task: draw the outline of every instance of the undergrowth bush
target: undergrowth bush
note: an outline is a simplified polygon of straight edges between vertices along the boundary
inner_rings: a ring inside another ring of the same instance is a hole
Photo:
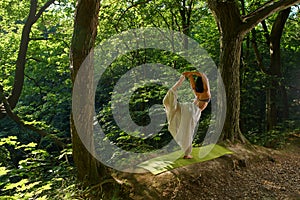
[[[79,194],[75,176],[75,169],[70,163],[69,158],[70,160],[71,149],[69,148],[62,151],[56,155],[50,154],[46,151],[42,149],[38,149],[36,143],[21,144],[21,143],[16,136],[9,136],[5,138],[1,138],[0,143],[0,190],[1,192],[0,199],[20,199],[24,200],[29,199],[76,199],[74,197]]]
[[[274,128],[273,130],[265,132],[255,131],[249,131],[249,132],[245,134],[249,141],[254,144],[271,148],[282,148],[287,142],[289,137],[296,132],[300,132],[300,129],[295,121],[292,121],[288,120]]]

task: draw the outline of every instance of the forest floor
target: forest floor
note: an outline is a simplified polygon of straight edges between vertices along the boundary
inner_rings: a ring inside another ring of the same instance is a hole
[[[119,174],[114,177],[124,183],[124,187],[131,199],[138,200],[165,200],[179,200],[226,199],[260,199],[264,200],[283,199],[300,199],[300,134],[294,134],[282,149],[276,150],[257,146],[236,144],[227,146],[228,149],[232,150],[234,154],[223,156],[219,158],[205,162],[189,165],[156,175],[150,173],[138,174]]]

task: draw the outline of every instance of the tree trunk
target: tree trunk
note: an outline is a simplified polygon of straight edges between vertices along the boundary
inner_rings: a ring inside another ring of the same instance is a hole
[[[227,110],[225,122],[222,134],[220,140],[228,140],[232,142],[236,141],[245,142],[245,139],[242,134],[240,130],[240,126],[239,122],[240,118],[240,68],[241,48],[243,40],[244,34],[236,27],[240,27],[242,23],[237,5],[233,2],[225,2],[221,3],[216,1],[208,1],[211,3],[209,5],[214,14],[221,35],[220,42],[220,64],[219,66],[224,84],[227,97]]]
[[[38,6],[38,1],[36,0],[31,0],[30,3],[30,10],[24,26],[22,30],[22,34],[20,43],[19,47],[18,56],[16,62],[16,67],[14,79],[13,88],[11,94],[8,99],[11,109],[15,108],[18,102],[22,92],[24,83],[24,73],[26,61],[26,56],[30,39],[30,35],[31,29],[34,23],[39,19],[42,14],[54,1],[55,0],[50,0],[45,3],[39,10],[37,10]],[[0,119],[6,116],[5,112],[0,112]]]
[[[243,35],[237,35],[227,38],[221,38],[221,46],[222,46],[221,50],[220,59],[224,62],[220,62],[220,66],[219,66],[224,84],[227,98],[227,109],[226,118],[221,139],[222,140],[228,140],[233,141],[237,140],[241,142],[246,142],[240,130],[240,126],[239,122],[240,116],[240,67],[239,69],[240,63],[241,47],[243,39]]]
[[[74,29],[70,53],[71,71],[73,86],[77,74],[84,60],[89,59],[85,66],[88,66],[85,77],[77,77],[76,81],[79,81],[80,84],[84,84],[81,86],[87,88],[81,92],[85,101],[81,108],[82,113],[87,113],[87,118],[82,119],[86,126],[86,135],[84,136],[89,142],[92,150],[93,148],[93,126],[92,122],[93,118],[94,93],[93,78],[93,57],[92,53],[95,42],[97,31],[98,19],[98,15],[100,7],[100,0],[78,0],[75,15]],[[94,158],[84,145],[81,140],[75,126],[72,112],[71,119],[71,129],[73,152],[73,157],[77,168],[78,178],[81,181],[89,185],[97,184],[110,177],[106,167]]]
[[[259,23],[274,13],[285,9],[299,2],[300,0],[270,1],[265,4],[261,7],[247,15],[241,17],[238,2],[235,0],[228,0],[224,1],[216,0],[207,0],[208,5],[214,16],[218,26],[221,38],[220,41],[220,69],[226,92],[227,98],[227,112],[221,140],[239,141],[244,142],[245,140],[241,133],[239,124],[240,104],[240,74],[239,67],[240,69],[241,47],[242,41],[245,35]]]
[[[270,60],[271,58],[270,67],[268,73],[271,78],[271,86],[267,90],[266,104],[267,120],[267,130],[271,130],[275,128],[275,127],[279,121],[279,118],[286,119],[288,116],[288,106],[287,93],[285,87],[284,81],[282,79],[281,65],[280,44],[281,39],[284,27],[289,15],[291,9],[289,7],[288,9],[281,11],[276,18],[275,22],[274,22],[270,36]],[[281,108],[280,105],[284,105]],[[279,115],[281,112],[281,118]]]

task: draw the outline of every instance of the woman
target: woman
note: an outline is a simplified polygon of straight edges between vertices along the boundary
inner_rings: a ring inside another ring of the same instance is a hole
[[[176,141],[184,152],[184,159],[190,159],[192,158],[191,154],[192,150],[192,143],[193,137],[197,123],[200,119],[201,113],[207,106],[209,102],[211,97],[208,79],[203,73],[195,72],[184,72],[180,78],[176,83],[167,93],[163,100],[163,103],[166,111],[168,123],[168,129]],[[177,100],[177,88],[182,84],[186,77],[189,79],[191,87],[196,98],[192,103],[179,103]],[[197,75],[197,81],[194,80],[193,75]]]

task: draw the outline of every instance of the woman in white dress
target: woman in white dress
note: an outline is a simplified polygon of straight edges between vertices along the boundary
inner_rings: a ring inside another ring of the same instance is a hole
[[[202,112],[207,106],[209,102],[211,97],[209,83],[207,78],[204,73],[196,72],[184,72],[176,83],[167,93],[163,100],[163,103],[166,111],[168,123],[168,129],[174,138],[184,152],[184,157],[182,158],[188,159],[192,158],[191,154],[192,150],[192,144],[195,128],[200,118]],[[186,77],[189,79],[191,87],[195,96],[195,100],[193,102],[185,103],[179,103],[177,100],[177,88],[182,84]],[[193,75],[197,76],[196,82]]]

